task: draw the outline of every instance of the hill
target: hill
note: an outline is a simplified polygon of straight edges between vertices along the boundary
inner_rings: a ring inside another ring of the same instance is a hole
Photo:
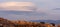
[[[51,23],[60,24],[60,20],[30,20],[33,22],[42,22]]]

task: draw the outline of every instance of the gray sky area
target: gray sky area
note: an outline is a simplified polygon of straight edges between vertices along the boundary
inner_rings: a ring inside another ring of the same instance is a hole
[[[10,20],[60,20],[60,0],[0,0],[0,17],[3,17]]]

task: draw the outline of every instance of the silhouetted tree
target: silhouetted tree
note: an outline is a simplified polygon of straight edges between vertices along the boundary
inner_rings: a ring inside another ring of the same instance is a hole
[[[40,22],[41,24],[45,24],[45,22]]]
[[[49,23],[53,25],[51,26],[55,26],[55,24],[54,23]]]

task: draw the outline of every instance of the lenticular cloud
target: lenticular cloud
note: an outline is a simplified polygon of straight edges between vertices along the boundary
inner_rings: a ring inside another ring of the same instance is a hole
[[[31,2],[2,2],[4,3],[0,3],[0,10],[5,10],[10,11],[8,10],[20,11],[33,11],[36,7],[34,6],[36,5]]]

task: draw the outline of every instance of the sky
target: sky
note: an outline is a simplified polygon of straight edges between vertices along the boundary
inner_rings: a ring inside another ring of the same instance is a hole
[[[0,17],[4,17],[5,19],[14,20],[60,20],[60,0],[0,0]]]

